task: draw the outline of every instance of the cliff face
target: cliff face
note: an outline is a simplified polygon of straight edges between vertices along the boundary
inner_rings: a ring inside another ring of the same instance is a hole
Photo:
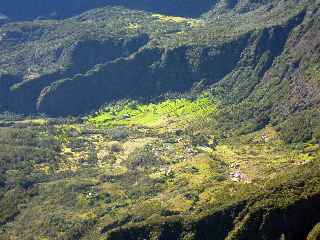
[[[202,46],[183,46],[171,48],[144,48],[128,57],[115,60],[99,66],[86,74],[65,80],[46,88],[42,93],[37,104],[38,110],[52,115],[85,113],[100,106],[104,103],[114,99],[144,97],[152,97],[170,91],[184,92],[190,89],[197,82],[203,81],[207,86],[221,82],[217,85],[225,85],[234,80],[233,88],[226,89],[234,100],[241,101],[249,97],[257,84],[263,79],[266,73],[272,66],[276,58],[284,52],[285,45],[291,32],[304,20],[305,12],[302,12],[281,25],[267,28],[241,35],[233,39],[212,47]],[[246,79],[238,79],[233,75],[238,72],[249,74]],[[63,102],[67,102],[63,106],[63,110],[59,111]],[[60,96],[61,102],[56,100]],[[75,95],[71,93],[82,93]]]
[[[29,0],[2,0],[0,10],[12,20],[0,21],[0,239],[39,239],[180,240],[245,240],[249,239],[280,240],[320,240],[320,40],[320,0],[135,0]]]
[[[256,129],[269,123],[278,124],[285,136],[290,135],[295,131],[301,133],[296,135],[296,138],[289,137],[288,142],[297,142],[312,138],[312,132],[318,128],[317,119],[319,119],[319,70],[317,70],[319,65],[319,44],[317,40],[319,36],[319,9],[316,5],[307,9],[305,13],[296,18],[303,21],[288,32],[288,27],[275,28],[264,32],[260,35],[254,55],[261,56],[255,68],[242,68],[242,71],[235,72],[226,78],[213,88],[214,94],[222,96],[226,103],[231,103],[230,108],[225,111],[224,117],[228,117],[230,113],[234,118],[233,123],[240,126],[242,121],[251,119],[252,126],[244,126],[243,131],[251,131],[253,125]],[[263,53],[262,55],[256,54],[259,52]],[[233,109],[238,109],[232,113]],[[267,48],[261,47],[268,46]]]
[[[241,109],[237,120],[250,119],[260,125],[286,118],[286,115],[318,106],[319,102],[317,72],[319,49],[316,39],[318,34],[318,5],[311,1],[288,2],[276,1],[269,3],[262,1],[221,1],[216,3],[210,3],[210,10],[201,19],[196,19],[166,16],[119,8],[107,8],[103,10],[94,10],[76,17],[61,21],[40,21],[3,25],[2,30],[2,40],[0,46],[5,54],[1,64],[3,71],[2,78],[7,78],[1,87],[3,94],[3,106],[6,110],[23,113],[45,113],[53,116],[66,115],[75,115],[93,111],[106,102],[124,98],[150,98],[169,91],[182,92],[190,90],[195,83],[200,82],[212,87],[212,93],[226,104]],[[11,85],[4,84],[15,78]],[[256,21],[248,23],[255,17]]]
[[[146,44],[148,40],[148,35],[142,34],[140,35],[124,41],[112,41],[84,40],[77,43],[72,50],[70,55],[70,65],[66,68],[50,74],[45,74],[34,79],[31,79],[27,81],[22,81],[13,88],[7,89],[9,94],[8,101],[8,108],[12,111],[24,113],[37,113],[36,104],[42,90],[51,84],[57,81],[57,80],[72,76],[77,73],[84,73],[93,66],[100,62],[110,61],[129,54],[137,50],[142,45]],[[72,95],[76,96],[79,94],[73,93]],[[71,112],[67,113],[71,115]],[[72,112],[76,114],[78,112]]]
[[[42,91],[41,96],[38,102],[38,111],[48,113],[52,115],[85,113],[100,106],[105,102],[123,98],[149,97],[156,96],[169,91],[186,91],[191,88],[194,83],[201,80],[206,79],[207,85],[217,82],[221,79],[234,68],[239,60],[242,50],[248,45],[249,37],[245,35],[236,40],[215,48],[200,47],[196,48],[184,46],[172,49],[144,48],[129,57],[119,59],[97,67],[83,75],[79,75],[53,84]],[[56,101],[59,97],[60,101]],[[63,109],[59,106],[63,105]],[[67,104],[60,104],[63,102]]]

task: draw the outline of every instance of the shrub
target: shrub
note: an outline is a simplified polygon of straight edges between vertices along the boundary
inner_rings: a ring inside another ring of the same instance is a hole
[[[120,141],[125,139],[129,136],[129,132],[127,128],[123,127],[119,127],[114,129],[111,131],[111,138],[114,140]]]
[[[196,133],[192,135],[191,136],[191,142],[193,146],[208,146],[209,140],[209,136],[207,134],[203,133]]]
[[[146,168],[158,165],[159,164],[159,160],[157,156],[147,147],[141,150],[138,150],[131,154],[128,159],[128,167],[133,170],[139,168]]]
[[[280,124],[278,129],[280,130],[281,137],[288,143],[292,143],[305,142],[310,140],[314,137],[317,138],[319,134],[318,132],[320,127],[320,122],[315,120],[320,119],[320,114],[312,111],[307,111],[305,112],[298,113],[292,116],[286,121],[284,123]]]
[[[110,148],[111,152],[119,152],[123,151],[123,149],[122,145],[118,142],[115,142],[111,144]]]

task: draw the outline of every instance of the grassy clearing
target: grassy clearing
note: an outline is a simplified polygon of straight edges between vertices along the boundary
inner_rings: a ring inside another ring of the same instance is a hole
[[[186,24],[191,27],[197,27],[201,26],[202,22],[201,20],[197,19],[186,18],[182,17],[174,16],[170,16],[158,14],[152,14],[152,17],[159,21],[163,23],[171,22],[175,23]]]
[[[172,125],[176,124],[181,125],[188,123],[200,118],[205,118],[216,111],[216,106],[213,101],[206,97],[203,97],[193,101],[186,99],[167,100],[163,102],[154,104],[138,104],[130,102],[127,102],[119,106],[119,105],[108,107],[96,115],[91,117],[86,121],[90,124],[108,126],[119,126],[124,125],[128,126],[139,125],[147,127],[157,127],[165,125]]]
[[[141,29],[142,26],[138,24],[134,23],[129,23],[128,28],[130,30],[136,30]]]
[[[20,121],[19,121],[15,124],[23,124],[35,126],[44,126],[48,124],[48,120],[44,118],[35,118],[33,119],[28,119]]]

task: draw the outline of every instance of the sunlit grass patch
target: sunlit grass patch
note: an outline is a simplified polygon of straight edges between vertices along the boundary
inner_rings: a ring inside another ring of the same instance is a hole
[[[188,19],[186,18],[175,16],[169,16],[158,14],[152,14],[152,17],[159,19],[161,21],[171,21],[180,23],[183,22],[188,21]]]
[[[167,23],[169,22],[186,24],[192,27],[197,27],[201,25],[202,21],[198,19],[187,18],[176,16],[170,16],[158,14],[152,14],[152,17],[156,19],[161,22]]]
[[[129,23],[128,28],[130,30],[137,30],[141,28],[141,25],[140,25],[136,23]]]
[[[183,212],[187,211],[192,207],[193,201],[185,198],[186,197],[180,196],[182,195],[178,195],[169,200],[168,205],[168,209],[175,212]]]
[[[22,123],[35,126],[43,126],[47,125],[48,121],[47,119],[43,118],[37,118],[33,119],[26,119],[22,121],[17,122],[20,123]]]
[[[147,218],[153,215],[154,214],[160,214],[161,211],[164,207],[164,202],[159,198],[153,198],[155,199],[151,199],[144,201],[139,201],[133,206],[132,211],[139,216],[146,218]]]
[[[126,174],[128,171],[127,167],[123,166],[114,166],[116,167],[112,166],[113,167],[109,166],[104,166],[106,167],[100,168],[101,173],[102,173],[108,176],[120,176]]]
[[[86,122],[97,125],[112,126],[128,125],[127,126],[139,125],[147,127],[155,127],[173,125],[177,124],[182,125],[185,123],[191,122],[199,118],[205,118],[216,111],[216,105],[212,100],[206,97],[202,97],[194,101],[182,98],[183,99],[167,100],[159,103],[139,104],[128,102],[122,105],[117,105],[108,107],[103,111],[97,114],[97,116],[90,117]]]
[[[41,172],[45,174],[50,174],[51,170],[51,169],[50,165],[46,163],[41,163],[43,164],[38,164],[34,166],[36,170]]]
[[[81,160],[85,158],[86,157],[84,154],[84,153],[73,151],[70,147],[66,145],[62,145],[61,150],[61,158],[59,162],[57,164],[57,170],[58,172],[69,171],[74,171],[78,170],[81,166],[80,165]]]
[[[110,194],[111,197],[116,199],[120,199],[125,198],[126,194],[124,190],[118,185],[120,184],[106,182],[99,185],[98,189],[100,194]]]
[[[171,167],[173,172],[174,172],[175,178],[174,182],[168,184],[170,185],[174,185],[178,182],[182,182],[183,181],[188,183],[190,187],[195,188],[200,188],[207,182],[212,180],[214,176],[216,176],[220,174],[215,167],[213,162],[209,155],[205,154],[200,154],[189,160],[176,164]]]

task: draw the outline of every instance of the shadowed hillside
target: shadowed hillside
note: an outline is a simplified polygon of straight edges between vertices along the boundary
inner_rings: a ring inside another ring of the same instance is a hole
[[[307,25],[315,18],[309,14],[314,7],[303,3],[281,2],[273,5],[261,3],[252,5],[255,7],[244,9],[249,3],[238,3],[229,8],[220,3],[203,19],[196,19],[168,16],[118,8],[106,8],[92,11],[73,18],[61,21],[44,21],[10,24],[2,27],[2,47],[5,53],[2,63],[3,78],[7,77],[16,79],[12,85],[2,88],[7,100],[3,107],[11,111],[26,113],[42,112],[51,115],[64,115],[90,112],[108,101],[130,97],[153,97],[169,91],[185,91],[190,89],[194,83],[203,81],[207,86],[220,81],[222,85],[242,77],[233,74],[240,71],[242,75],[248,74],[240,84],[247,84],[249,93],[256,82],[262,79],[270,68],[279,69],[272,64],[279,55],[288,56],[285,44],[289,41],[299,41],[294,33],[300,24]],[[244,90],[241,96],[234,96],[239,101],[246,97]],[[252,18],[258,19],[255,23],[246,24]],[[317,24],[313,23],[312,27],[306,31],[313,31]],[[18,60],[26,64],[16,64]],[[61,105],[59,101],[69,103]],[[147,91],[140,91],[143,87]]]
[[[200,0],[92,0],[47,0],[13,1],[2,0],[0,7],[0,240],[16,239],[27,240],[125,240],[252,240],[320,240],[320,4],[318,0]]]

